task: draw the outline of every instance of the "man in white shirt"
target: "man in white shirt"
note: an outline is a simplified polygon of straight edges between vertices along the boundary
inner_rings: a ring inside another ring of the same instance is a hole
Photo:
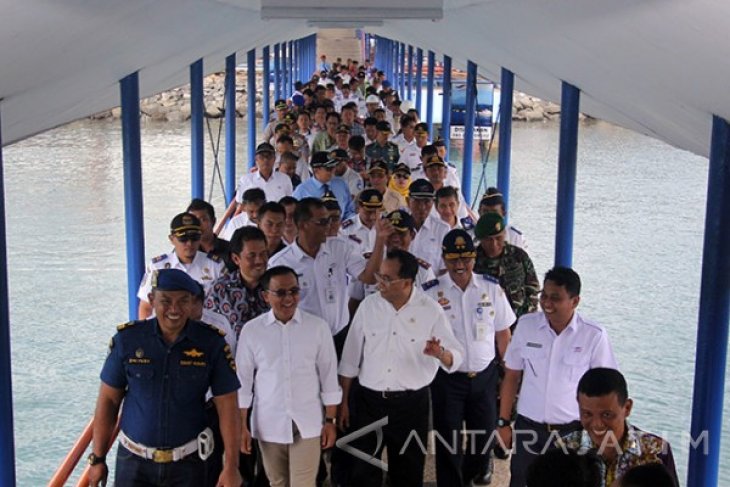
[[[264,298],[271,307],[271,311],[252,320],[242,330],[236,357],[237,373],[242,385],[237,394],[242,417],[242,451],[250,455],[252,447],[252,437],[258,439],[267,476],[272,486],[314,486],[316,480],[321,450],[334,446],[336,435],[336,411],[343,395],[337,381],[337,360],[328,324],[320,318],[298,309],[299,289],[296,271],[284,266],[269,268],[263,276]],[[250,432],[247,426],[248,411],[253,407]]]
[[[505,357],[505,375],[500,390],[500,414],[497,422],[499,437],[508,448],[513,442],[513,433],[510,423],[510,416],[518,390],[517,419],[514,426],[515,452],[512,457],[510,487],[524,487],[527,468],[546,445],[580,428],[578,403],[576,397],[577,383],[587,370],[599,367],[618,368],[606,331],[599,325],[580,316],[576,311],[580,298],[580,278],[576,272],[567,267],[555,267],[546,273],[540,299],[541,311],[521,316]]]
[[[334,176],[341,178],[347,183],[351,196],[354,198],[363,190],[364,186],[363,179],[359,174],[349,167],[348,162],[349,156],[347,150],[340,148],[338,148],[330,152],[330,157],[338,161],[334,169]]]
[[[479,217],[486,213],[497,213],[506,219],[507,215],[504,205],[504,199],[502,194],[496,187],[489,187],[485,193],[481,198],[478,209]],[[506,242],[527,251],[528,247],[523,233],[512,225],[508,223],[506,230]]]
[[[408,206],[415,223],[417,231],[416,235],[411,246],[411,253],[429,263],[437,277],[444,267],[441,255],[441,244],[445,236],[450,230],[449,225],[444,222],[433,212],[435,190],[431,183],[423,179],[419,179],[412,182],[409,187]]]
[[[438,279],[423,286],[426,293],[439,304],[446,314],[455,336],[465,351],[464,360],[456,373],[448,374],[440,370],[431,386],[434,430],[442,437],[436,441],[436,469],[437,485],[441,487],[457,487],[488,484],[491,477],[488,469],[490,452],[493,444],[490,440],[496,423],[498,363],[504,357],[510,338],[510,327],[516,319],[504,292],[496,279],[490,276],[473,274],[476,252],[473,238],[463,229],[453,229],[445,236],[442,247],[443,257],[448,273]],[[462,448],[462,430],[474,432],[466,435],[467,445]]]
[[[274,170],[275,160],[275,149],[271,144],[264,142],[257,146],[255,155],[255,159],[257,170],[252,172],[248,172],[241,177],[236,191],[236,200],[240,203],[244,192],[248,189],[255,187],[263,190],[266,196],[266,201],[278,201],[285,196],[291,196],[293,192],[291,179],[286,175]]]
[[[454,336],[443,310],[438,304],[413,285],[419,265],[414,255],[402,250],[395,250],[388,253],[381,265],[378,276],[379,292],[367,297],[361,305],[353,320],[339,368],[343,397],[347,398],[354,378],[358,377],[360,386],[355,390],[352,407],[356,410],[352,425],[353,429],[365,428],[386,417],[387,423],[376,432],[372,432],[350,442],[350,446],[377,458],[381,455],[383,447],[387,447],[390,484],[394,486],[422,486],[427,439],[429,408],[429,386],[440,367],[453,373],[462,363],[463,350]],[[351,486],[381,487],[382,471],[376,466],[359,459],[353,464]],[[350,404],[343,400],[338,418],[343,428],[349,424]]]
[[[356,194],[356,203],[357,215],[343,221],[341,226],[340,233],[354,242],[361,253],[371,252],[372,246],[371,237],[374,237],[372,230],[383,209],[383,197],[380,192],[372,188],[368,188]]]

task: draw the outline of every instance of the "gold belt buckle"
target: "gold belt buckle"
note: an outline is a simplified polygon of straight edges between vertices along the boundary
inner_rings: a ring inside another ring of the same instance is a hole
[[[468,378],[472,379],[476,377],[477,375],[477,373],[475,372],[468,372],[467,375]]]
[[[172,450],[164,450],[156,449],[153,454],[153,461],[156,463],[169,463],[173,461],[173,454]]]

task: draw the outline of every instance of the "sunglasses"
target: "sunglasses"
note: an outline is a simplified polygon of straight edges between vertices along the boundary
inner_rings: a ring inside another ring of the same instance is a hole
[[[396,173],[392,176],[395,178],[400,179],[408,179],[409,177],[409,175],[401,173]]]
[[[198,234],[194,234],[190,235],[186,234],[187,235],[178,236],[176,237],[178,241],[182,243],[186,243],[189,241],[195,242],[200,241],[202,235]]]
[[[284,298],[288,296],[295,297],[300,294],[300,287],[294,287],[287,290],[285,289],[267,290],[267,292],[279,298]]]

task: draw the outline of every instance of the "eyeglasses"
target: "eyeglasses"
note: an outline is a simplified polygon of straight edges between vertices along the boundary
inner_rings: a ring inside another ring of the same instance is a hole
[[[388,286],[394,283],[405,280],[405,278],[403,278],[393,279],[388,276],[385,276],[381,274],[376,272],[374,276],[377,282],[378,283],[383,285]]]
[[[182,243],[186,243],[189,241],[196,242],[200,241],[202,235],[198,234],[186,235],[188,234],[180,236],[176,237],[178,241]]]
[[[267,290],[267,292],[279,298],[284,298],[288,296],[295,297],[300,294],[300,287],[294,287],[287,290],[285,289]]]

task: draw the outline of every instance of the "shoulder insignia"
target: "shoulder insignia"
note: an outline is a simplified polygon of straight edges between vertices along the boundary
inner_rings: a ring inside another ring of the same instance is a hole
[[[216,254],[212,253],[214,252],[209,252],[208,254],[207,252],[207,257],[217,263],[221,262],[221,257]]]
[[[167,254],[163,254],[153,258],[151,261],[152,263],[156,263],[155,264],[167,259],[168,257],[168,255]]]
[[[373,252],[367,252],[363,254],[363,256],[365,259],[369,259],[371,257],[372,253]]]
[[[347,219],[341,223],[341,228],[345,229],[346,228],[351,227],[349,226],[353,225],[354,221],[353,219]]]
[[[118,325],[117,327],[117,331],[122,331],[130,327],[134,326],[137,322],[135,321],[130,321],[123,324]]]
[[[489,274],[483,274],[484,281],[485,280],[494,283],[498,285],[500,284],[498,279],[493,276]]]
[[[452,163],[448,161],[446,161],[446,164],[452,168],[457,169],[457,167]]]
[[[226,337],[226,332],[215,326],[207,323],[201,322],[204,326],[214,331],[219,335],[222,337]]]
[[[472,217],[468,216],[466,217],[461,219],[460,221],[464,230],[471,230],[475,227]]]
[[[520,235],[522,235],[522,232],[516,228],[512,226],[510,226],[510,229],[516,233]]]
[[[417,258],[419,265],[425,269],[429,269],[431,266],[429,263],[424,260],[420,258]]]
[[[422,289],[425,291],[439,284],[439,280],[437,279],[433,279],[422,284]]]
[[[354,241],[359,244],[363,243],[362,242],[362,240],[358,237],[354,235],[349,235],[348,238]]]

